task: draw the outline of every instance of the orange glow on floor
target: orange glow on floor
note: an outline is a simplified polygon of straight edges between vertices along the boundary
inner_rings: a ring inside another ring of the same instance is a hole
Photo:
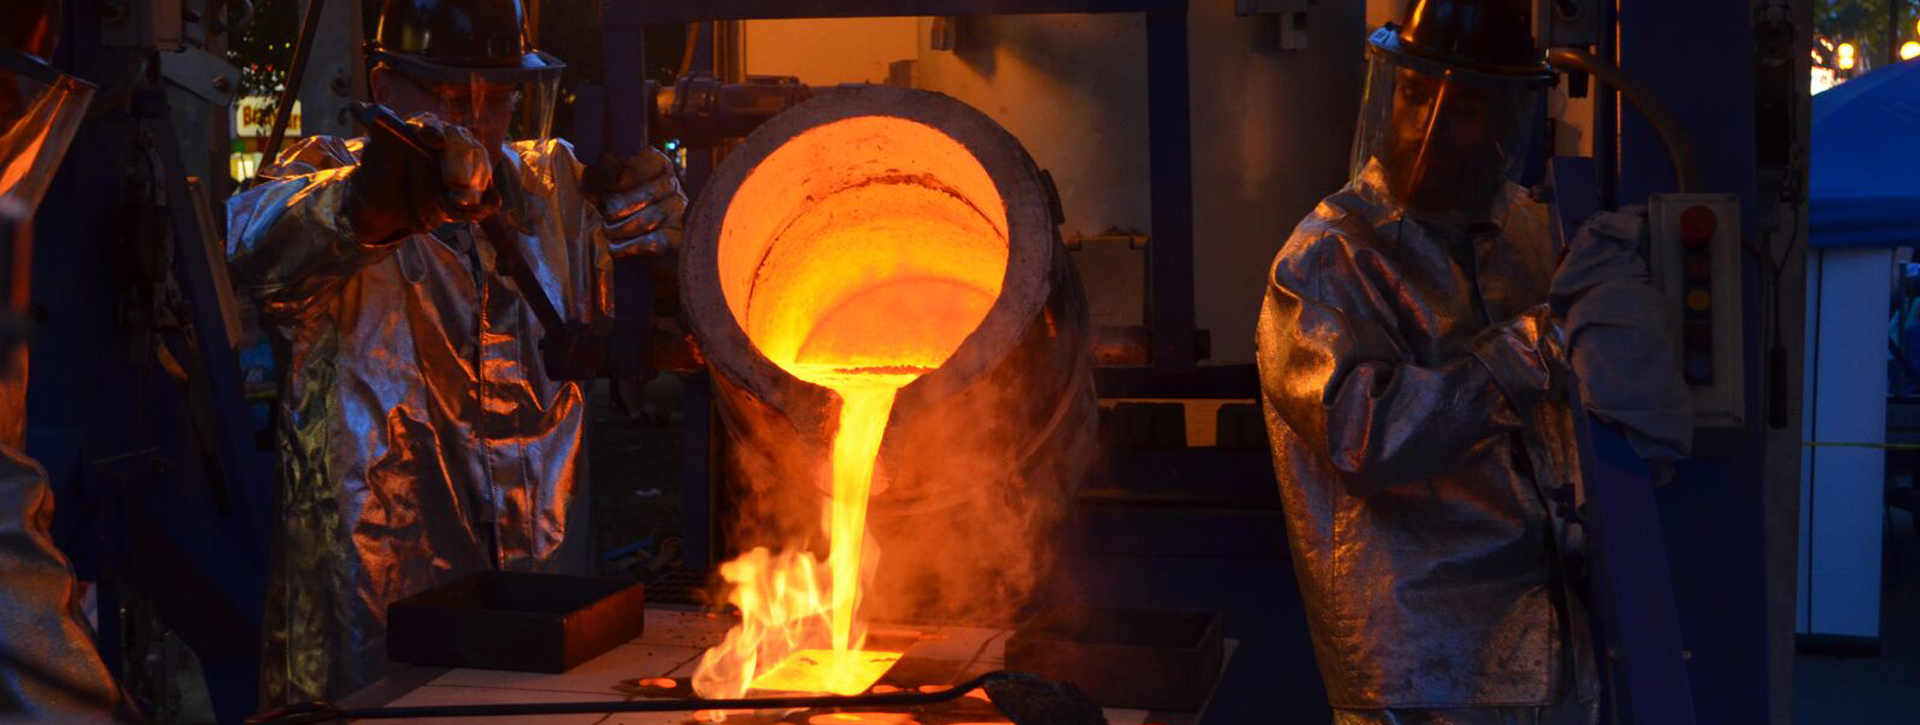
[[[917,721],[912,715],[903,713],[829,713],[811,716],[808,720],[809,725],[916,725]]]
[[[815,649],[796,652],[769,671],[754,680],[752,690],[808,693],[827,692],[840,695],[856,695],[864,692],[901,658],[901,653],[861,651],[842,652],[835,650]]]

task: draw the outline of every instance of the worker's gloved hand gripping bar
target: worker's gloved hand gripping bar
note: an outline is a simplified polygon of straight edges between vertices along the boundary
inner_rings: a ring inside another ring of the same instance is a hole
[[[609,368],[606,340],[592,334],[585,323],[568,323],[539,281],[521,248],[516,198],[504,198],[499,189],[513,181],[495,174],[482,193],[474,194],[468,185],[450,184],[442,204],[445,221],[476,220],[494,251],[497,265],[519,289],[543,327],[542,352],[549,377],[557,380],[585,379]],[[368,163],[408,165],[403,169],[367,168],[370,172],[409,183],[409,174],[437,173],[442,166],[438,154],[419,128],[402,120],[391,110],[378,104],[354,103],[355,115],[368,130]],[[384,155],[391,150],[400,150],[413,158],[395,160]],[[440,133],[466,133],[454,126]],[[401,231],[416,231],[407,223]]]

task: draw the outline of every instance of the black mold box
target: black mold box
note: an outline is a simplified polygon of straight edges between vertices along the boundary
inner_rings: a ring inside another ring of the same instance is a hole
[[[390,660],[421,665],[561,673],[640,635],[644,626],[644,584],[622,580],[521,572],[484,571],[397,601],[388,607],[387,653]]]

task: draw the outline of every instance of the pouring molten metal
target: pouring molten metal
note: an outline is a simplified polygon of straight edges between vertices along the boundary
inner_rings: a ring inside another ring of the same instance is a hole
[[[719,645],[706,653],[692,683],[702,697],[738,697],[750,689],[857,694],[866,690],[898,659],[898,653],[860,651],[866,635],[859,614],[862,587],[876,566],[877,550],[867,539],[867,513],[881,450],[897,391],[944,364],[981,323],[999,295],[1008,260],[1005,212],[985,171],[963,146],[929,126],[898,118],[862,115],[813,128],[767,158],[740,187],[726,225],[768,230],[769,241],[747,252],[720,251],[721,268],[752,267],[722,279],[743,281],[726,289],[729,305],[755,347],[769,360],[796,378],[832,391],[839,405],[830,447],[831,497],[821,516],[829,551],[824,565],[798,541],[777,552],[758,547],[719,568],[743,621]],[[900,173],[869,176],[802,205],[798,212],[752,203],[756,193],[777,194],[818,171],[809,155],[883,153],[888,147],[903,147],[923,163],[933,159],[938,173]]]

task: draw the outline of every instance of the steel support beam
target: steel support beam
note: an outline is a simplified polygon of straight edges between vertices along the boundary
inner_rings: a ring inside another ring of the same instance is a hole
[[[1194,274],[1192,166],[1189,72],[1188,25],[1185,10],[1147,13],[1147,57],[1151,242],[1148,246],[1147,318],[1152,340],[1152,367],[1159,372],[1190,369],[1196,361],[1194,341]]]
[[[981,15],[1000,14],[1070,14],[1168,11],[1185,14],[1188,0],[607,0],[603,17],[608,27],[620,25],[677,24],[719,20]]]

